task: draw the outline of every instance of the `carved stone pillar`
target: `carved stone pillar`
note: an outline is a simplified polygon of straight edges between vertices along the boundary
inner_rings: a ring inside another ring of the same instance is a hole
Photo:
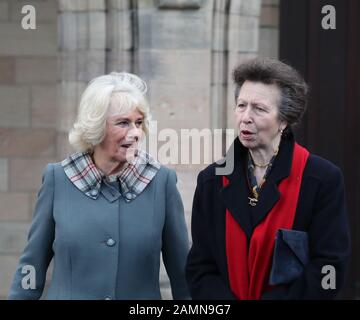
[[[106,24],[107,39],[106,46],[107,50],[106,57],[106,72],[117,71],[119,72],[124,71],[135,73],[137,73],[136,57],[138,40],[138,19],[137,21],[138,14],[137,1],[125,0],[110,0],[107,2],[108,8]]]
[[[235,66],[248,59],[257,56],[258,52],[259,24],[259,20],[261,5],[261,0],[213,0],[212,41],[212,61],[211,66],[212,70],[211,91],[211,123],[214,128],[235,128],[232,112],[232,108],[234,105],[234,88],[232,80],[232,71]]]
[[[58,60],[59,64],[58,99],[58,120],[57,124],[58,134],[57,148],[58,152],[57,156],[60,160],[72,152],[67,139],[68,132],[74,122],[76,115],[80,96],[89,80],[105,73],[105,41],[106,37],[105,22],[105,0],[59,0],[59,13],[58,17],[59,29],[59,43]]]

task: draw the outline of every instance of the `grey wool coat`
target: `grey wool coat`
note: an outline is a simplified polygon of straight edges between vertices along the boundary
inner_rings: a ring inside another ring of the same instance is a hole
[[[162,252],[164,263],[170,280],[173,299],[185,299],[189,298],[184,271],[189,245],[182,201],[176,186],[176,172],[161,165],[156,175],[141,194],[132,201],[126,201],[120,192],[107,183],[102,183],[97,199],[90,198],[76,188],[66,175],[60,163],[48,164],[43,175],[43,182],[39,192],[33,220],[28,237],[28,242],[18,264],[9,293],[8,299],[39,299],[42,295],[49,263],[54,257],[54,268],[51,282],[46,299],[161,299],[159,283],[160,252]],[[36,273],[36,288],[23,289],[23,267],[27,265],[34,266]]]

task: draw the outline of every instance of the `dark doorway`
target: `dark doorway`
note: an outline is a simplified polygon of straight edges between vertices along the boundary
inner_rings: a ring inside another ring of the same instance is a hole
[[[352,236],[352,257],[346,285],[339,298],[346,299],[360,299],[360,238],[359,234],[360,218],[360,73],[360,0],[280,0],[280,59],[292,65],[300,71],[310,85],[310,102],[302,126],[298,128],[296,134],[299,142],[305,145],[310,151],[330,160],[342,169],[345,177],[348,213]],[[324,5],[332,5],[336,11],[336,29],[323,29],[321,22],[325,15],[321,12]]]

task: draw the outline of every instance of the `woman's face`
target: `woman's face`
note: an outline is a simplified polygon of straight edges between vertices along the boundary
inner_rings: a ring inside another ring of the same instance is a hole
[[[110,114],[106,122],[106,131],[104,139],[99,145],[103,152],[110,161],[122,164],[133,159],[137,149],[143,133],[143,121],[144,117],[142,113],[141,114],[137,108],[132,111],[124,114],[118,114],[111,112],[113,107],[114,106],[110,105]]]
[[[242,144],[246,147],[253,150],[260,149],[266,149],[274,147],[275,142],[280,134],[280,130],[286,128],[286,123],[281,122],[279,119],[278,107],[280,100],[280,89],[274,84],[269,85],[259,82],[245,81],[240,90],[235,109],[236,124],[239,131],[239,138]]]

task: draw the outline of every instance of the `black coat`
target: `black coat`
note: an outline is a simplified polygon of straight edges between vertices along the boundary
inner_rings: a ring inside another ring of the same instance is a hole
[[[215,174],[215,169],[222,166],[214,163],[199,173],[193,202],[192,221],[192,236],[193,244],[187,260],[186,273],[189,288],[193,299],[235,299],[229,285],[225,244],[225,213],[227,208],[238,222],[249,240],[255,227],[264,219],[281,196],[277,187],[281,180],[289,176],[292,162],[292,154],[295,141],[292,133],[282,140],[278,154],[274,162],[270,175],[262,188],[257,206],[253,207],[248,205],[248,197],[250,193],[246,179],[246,155],[248,151],[236,137],[232,146],[235,158],[234,170],[228,177],[230,183],[228,187],[222,188],[222,176]],[[350,236],[346,212],[343,177],[340,169],[328,161],[310,153],[304,170],[299,198],[294,222],[293,229],[308,232],[310,260],[303,274],[291,284],[278,286],[263,295],[262,299],[329,299],[334,298],[345,282],[345,275],[350,254]],[[336,289],[323,289],[321,283],[325,274],[321,273],[323,265],[331,265],[335,267],[336,273]]]

